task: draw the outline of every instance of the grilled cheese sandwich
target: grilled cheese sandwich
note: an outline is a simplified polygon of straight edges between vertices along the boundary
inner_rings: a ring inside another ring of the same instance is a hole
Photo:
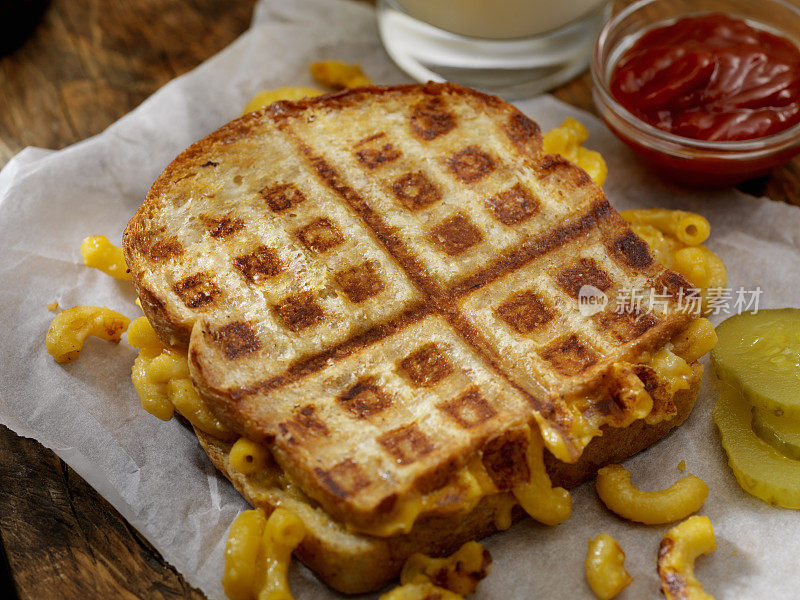
[[[585,172],[559,157],[543,154],[539,126],[501,100],[450,84],[360,89],[296,102],[280,102],[234,121],[182,153],[161,175],[124,233],[125,257],[145,313],[163,342],[188,352],[189,373],[202,401],[224,428],[267,448],[274,462],[260,474],[236,473],[227,457],[231,445],[198,429],[198,436],[212,460],[253,504],[267,508],[290,502],[312,535],[297,551],[329,584],[347,593],[374,589],[397,572],[411,552],[452,550],[466,540],[510,525],[513,505],[540,506],[542,496],[562,497],[550,484],[571,487],[605,464],[641,450],[685,418],[696,395],[701,369],[661,352],[693,319],[677,305],[687,280],[658,263]],[[632,285],[665,293],[663,305],[645,311],[580,313],[578,299],[584,285],[610,295]],[[544,448],[533,455],[528,447],[541,437]],[[370,553],[370,575],[358,570]],[[542,519],[557,523],[564,508]]]

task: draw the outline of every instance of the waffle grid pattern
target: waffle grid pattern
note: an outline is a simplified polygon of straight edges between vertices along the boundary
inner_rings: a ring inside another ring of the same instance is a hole
[[[330,513],[348,518],[391,510],[402,490],[428,490],[443,485],[455,464],[498,435],[529,423],[536,412],[568,441],[571,413],[564,396],[592,386],[609,365],[633,355],[640,344],[655,344],[657,332],[678,324],[672,300],[658,313],[617,315],[611,306],[590,318],[579,314],[577,296],[582,285],[591,285],[611,297],[625,286],[654,287],[662,273],[583,171],[554,157],[520,151],[520,143],[535,144],[539,129],[509,107],[487,111],[472,98],[428,97],[409,107],[401,94],[384,100],[381,119],[358,119],[359,104],[332,109],[308,107],[292,113],[263,117],[261,137],[281,142],[272,145],[274,172],[259,163],[258,176],[233,166],[222,183],[205,191],[202,214],[194,219],[180,251],[166,254],[164,263],[177,312],[201,318],[202,334],[194,346],[206,372],[219,364],[223,372],[211,374],[236,397],[238,409],[262,434],[274,439],[276,458],[309,495],[327,504]],[[191,243],[213,236],[221,250],[209,258]],[[207,168],[224,169],[227,154],[215,146]],[[234,156],[255,152],[259,141],[238,141]],[[236,369],[240,360],[264,366],[257,373]],[[385,328],[366,344],[357,344],[358,335],[367,338],[379,324]],[[336,123],[341,119],[350,124],[344,135]]]

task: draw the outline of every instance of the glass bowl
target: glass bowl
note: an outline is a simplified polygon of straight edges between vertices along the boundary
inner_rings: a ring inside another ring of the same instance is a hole
[[[705,141],[680,136],[659,129],[643,121],[622,106],[610,93],[609,84],[614,67],[622,55],[647,30],[668,24],[683,16],[715,12],[720,12],[748,21],[751,25],[784,37],[800,47],[800,9],[784,0],[642,0],[627,7],[609,20],[598,37],[591,65],[594,101],[599,114],[613,132],[655,170],[670,180],[695,186],[716,187],[731,185],[766,174],[774,167],[784,163],[800,152],[800,123],[773,135],[739,141]]]

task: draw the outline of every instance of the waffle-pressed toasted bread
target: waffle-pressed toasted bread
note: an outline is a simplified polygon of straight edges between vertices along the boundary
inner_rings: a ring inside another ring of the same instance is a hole
[[[606,446],[609,426],[625,429],[635,420],[631,390],[648,390],[655,403],[646,423],[663,433],[655,423],[685,419],[642,356],[663,346],[692,319],[677,306],[686,281],[653,260],[646,244],[636,237],[584,171],[558,157],[542,153],[539,126],[504,101],[453,85],[429,84],[355,90],[296,102],[280,102],[230,123],[186,150],[162,173],[124,233],[124,253],[145,312],[164,342],[187,348],[193,382],[214,412],[238,433],[268,446],[284,474],[333,519],[362,532],[392,518],[407,500],[443,487],[458,469],[478,455],[498,488],[505,491],[526,478],[524,429],[537,426],[551,454],[563,464],[579,463],[587,444],[607,426],[597,445]],[[654,290],[662,301],[650,309],[617,310],[613,300],[599,314],[583,314],[578,301],[584,287],[613,299],[627,289]]]
[[[315,509],[313,502],[281,486],[279,467],[252,475],[243,475],[231,467],[228,456],[231,444],[195,430],[201,445],[215,466],[225,475],[252,506],[262,508],[268,513],[278,506],[290,509],[302,518],[307,528],[307,535],[295,552],[299,559],[312,569],[323,581],[340,592],[354,594],[377,590],[398,576],[406,559],[415,552],[438,556],[448,556],[466,541],[482,538],[496,531],[501,516],[510,506],[508,493],[486,496],[468,513],[420,518],[409,533],[386,538],[370,537],[349,531],[322,511]],[[559,461],[550,454],[546,455],[547,467],[554,484],[570,488],[593,476],[600,467],[620,461],[651,445],[688,417],[698,392],[702,368],[695,364],[690,388],[679,391],[674,397],[676,415],[651,426],[641,420],[626,428],[605,428],[604,436],[591,440],[577,463],[570,464]],[[511,514],[514,520],[524,516],[524,511],[516,504]]]

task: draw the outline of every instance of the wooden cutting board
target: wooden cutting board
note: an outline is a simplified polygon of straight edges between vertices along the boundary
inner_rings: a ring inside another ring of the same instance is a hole
[[[249,24],[254,0],[53,0],[34,36],[14,53],[0,59],[0,167],[27,144],[58,149],[102,131],[171,79],[186,72],[233,41]],[[150,599],[203,598],[202,594],[190,587],[126,521],[77,474],[37,442],[19,437],[0,426],[0,535],[6,554],[0,553],[0,590],[13,585],[20,599],[146,598]],[[748,192],[800,205],[800,159],[796,159],[766,178],[740,186]],[[582,109],[593,111],[589,79],[586,74],[555,91],[556,96]]]

